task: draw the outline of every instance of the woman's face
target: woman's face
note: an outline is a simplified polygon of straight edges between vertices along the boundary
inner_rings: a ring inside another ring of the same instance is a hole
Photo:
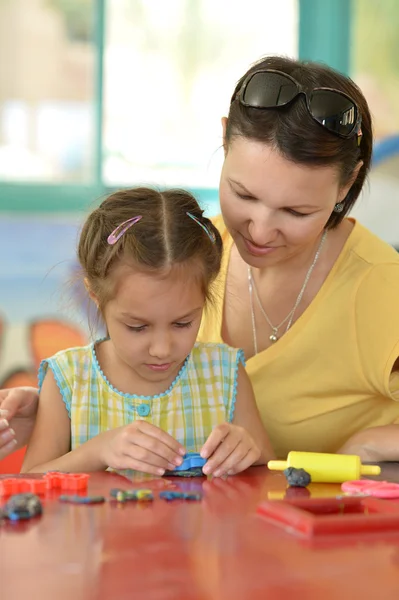
[[[220,200],[222,213],[226,224],[244,261],[254,267],[261,268],[284,261],[302,253],[314,246],[329,218],[336,203],[344,199],[350,186],[340,187],[338,167],[328,166],[318,167],[305,166],[291,162],[282,156],[278,151],[263,143],[237,136],[231,141],[226,154],[220,182]]]

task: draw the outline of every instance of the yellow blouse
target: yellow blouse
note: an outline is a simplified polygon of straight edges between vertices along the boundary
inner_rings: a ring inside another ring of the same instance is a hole
[[[335,452],[356,432],[366,428],[399,422],[399,373],[390,374],[399,354],[399,254],[391,247],[354,220],[354,227],[329,275],[312,303],[277,343],[248,360],[246,369],[252,382],[258,407],[277,456],[284,457],[292,450]],[[223,238],[225,250],[221,272],[216,282],[216,305],[208,308],[203,318],[199,335],[199,341],[221,342],[221,327],[227,268],[233,242],[220,216],[214,220]]]

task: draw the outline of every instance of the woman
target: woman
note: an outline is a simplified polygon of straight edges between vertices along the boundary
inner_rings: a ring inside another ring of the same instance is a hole
[[[200,331],[201,341],[222,341],[243,349],[247,358],[247,370],[254,386],[257,403],[277,456],[284,457],[290,449],[359,454],[363,460],[399,460],[399,383],[399,255],[389,246],[353,220],[346,217],[358,198],[370,167],[372,148],[372,124],[367,102],[358,88],[350,79],[325,66],[277,57],[268,57],[252,66],[239,81],[233,94],[228,117],[222,120],[225,158],[220,185],[221,216],[215,220],[225,243],[224,264],[218,282],[218,304],[207,312]]]

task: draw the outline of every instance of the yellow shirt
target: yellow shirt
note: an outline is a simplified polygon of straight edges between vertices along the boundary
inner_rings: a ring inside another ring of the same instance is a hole
[[[249,359],[246,368],[252,383],[262,419],[278,457],[285,457],[290,450],[335,452],[356,432],[366,428],[399,422],[399,373],[391,374],[392,368],[399,355],[399,254],[391,247],[354,220],[354,227],[334,266],[313,302],[277,343]],[[199,337],[200,341],[221,342],[221,327],[227,268],[233,242],[220,216],[214,220],[222,236],[225,249],[221,272],[216,282],[216,305],[208,308],[202,322]]]

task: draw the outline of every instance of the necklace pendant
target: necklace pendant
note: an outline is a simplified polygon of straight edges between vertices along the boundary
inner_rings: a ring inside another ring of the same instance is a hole
[[[277,331],[275,329],[272,334],[269,336],[269,340],[273,343],[277,342],[278,340],[279,339],[277,335]]]

